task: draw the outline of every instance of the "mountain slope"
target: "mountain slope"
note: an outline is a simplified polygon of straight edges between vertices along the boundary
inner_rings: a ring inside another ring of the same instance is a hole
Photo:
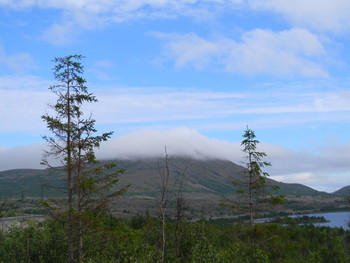
[[[350,195],[350,185],[348,186],[346,186],[340,189],[333,193],[336,195],[344,196],[346,195]]]
[[[169,163],[171,178],[170,187],[177,187],[175,184],[182,180],[182,190],[186,193],[191,193],[194,197],[196,193],[205,193],[219,196],[234,193],[235,190],[232,185],[231,181],[240,177],[244,168],[229,161],[219,160],[199,160],[184,158],[174,158]],[[41,195],[49,196],[55,193],[48,188],[42,188],[42,184],[57,185],[63,183],[63,172],[56,169],[46,169],[42,170],[28,169],[20,169],[0,172],[0,190],[2,197],[36,196],[37,197]],[[120,176],[120,185],[131,185],[127,195],[144,195],[155,196],[159,192],[160,174],[165,168],[164,159],[155,159],[125,160],[115,160],[109,161],[117,163],[118,167],[126,169],[125,173]],[[315,195],[323,193],[301,184],[289,184],[278,182],[268,179],[268,183],[280,186],[280,193],[291,195]]]
[[[236,190],[230,182],[241,177],[244,168],[229,161],[219,160],[198,160],[186,158],[172,158],[169,164],[170,177],[169,188],[173,190],[169,196],[168,212],[170,216],[175,214],[175,194],[178,190],[181,182],[181,191],[184,197],[186,214],[187,218],[199,218],[203,217],[211,218],[232,216],[232,210],[218,205],[223,202],[229,205]],[[119,216],[128,216],[138,214],[143,214],[148,210],[152,216],[157,216],[158,212],[157,200],[160,194],[160,174],[165,173],[165,164],[164,159],[152,159],[126,160],[112,160],[107,163],[115,162],[118,169],[123,168],[127,170],[120,177],[120,181],[116,187],[130,185],[126,195],[113,201],[111,205],[113,213]],[[47,169],[43,170],[25,169],[19,169],[0,172],[0,198],[14,197],[18,198],[29,197],[45,197],[58,196],[63,194],[55,192],[52,188],[42,187],[42,184],[61,186],[64,184],[64,173],[62,169]],[[289,184],[278,182],[268,179],[268,183],[280,186],[280,190],[276,193],[287,195],[288,201],[284,206],[276,207],[269,211],[277,212],[281,211],[288,212],[294,212],[298,211],[307,212],[329,211],[345,207],[344,198],[317,191],[301,184]],[[25,199],[30,202],[31,198]]]
[[[179,180],[182,179],[184,192],[190,192],[194,193],[198,192],[207,193],[211,193],[217,195],[224,195],[234,193],[235,190],[231,183],[235,179],[239,178],[243,175],[244,168],[229,161],[219,160],[199,160],[180,158],[171,160],[170,169],[171,175]],[[164,160],[154,159],[146,159],[135,161],[115,161],[119,167],[125,168],[126,172],[121,178],[122,184],[131,184],[130,193],[154,193],[158,191],[156,186],[160,183],[159,173],[164,167]],[[269,184],[277,185],[281,188],[279,193],[297,195],[308,195],[325,194],[301,184],[288,184],[268,179]]]
[[[58,170],[50,169],[14,169],[0,172],[0,198],[17,197],[39,197],[44,194],[47,196],[54,196],[58,194],[51,189],[43,186],[46,184],[55,185],[62,185],[63,181],[62,172]]]

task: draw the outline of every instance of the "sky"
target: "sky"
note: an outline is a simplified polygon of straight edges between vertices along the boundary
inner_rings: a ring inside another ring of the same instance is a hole
[[[350,1],[342,0],[101,0],[0,0],[0,170],[20,168],[45,168],[39,165],[45,145],[42,136],[50,134],[41,118],[55,98],[48,88],[55,83],[52,72],[54,58],[77,54],[83,54],[84,75],[89,89],[98,99],[98,103],[86,107],[87,114],[92,113],[99,133],[114,131],[113,137],[96,152],[99,158],[163,157],[165,146],[170,155],[185,155],[200,158],[224,158],[242,165],[243,153],[240,143],[246,126],[254,130],[259,141],[258,150],[265,152],[272,165],[268,170],[272,179],[289,183],[301,183],[319,190],[331,192],[350,184],[350,18]]]

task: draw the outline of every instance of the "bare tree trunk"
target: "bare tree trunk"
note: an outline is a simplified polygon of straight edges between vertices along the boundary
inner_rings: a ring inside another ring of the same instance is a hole
[[[161,195],[159,203],[159,209],[161,220],[162,225],[161,226],[162,246],[161,247],[161,263],[164,263],[166,259],[166,207],[169,189],[169,179],[170,175],[169,162],[169,158],[165,147],[165,171],[160,171],[160,166],[159,168],[159,172],[161,180],[161,190],[160,188]]]
[[[251,166],[252,162],[252,159],[251,152],[249,152],[249,165],[250,163],[249,170],[249,209],[250,221],[250,225],[253,225],[253,178],[254,180],[253,175],[254,177],[253,171]]]
[[[72,205],[72,179],[71,170],[68,170],[67,180],[68,188],[68,217],[67,221],[68,229],[67,233],[68,251],[68,261],[69,263],[73,263],[74,261],[74,247],[73,232],[73,228]]]
[[[81,129],[80,124],[80,120],[81,116],[79,112],[77,115],[78,123],[78,129],[79,131],[76,139],[78,143],[78,151],[77,156],[78,156],[76,168],[77,170],[76,179],[77,179],[76,183],[77,205],[77,210],[78,216],[77,214],[78,226],[78,249],[77,262],[82,262],[83,260],[83,252],[84,254],[83,248],[84,244],[83,243],[84,234],[83,223],[82,213],[83,209],[82,198],[83,190],[82,186],[83,168],[83,160],[82,158],[83,154],[82,152],[83,150],[82,135],[80,131]]]
[[[67,116],[67,182],[68,198],[67,203],[68,201],[68,214],[67,225],[68,229],[67,233],[68,253],[68,261],[69,263],[73,263],[74,261],[74,252],[73,229],[73,220],[72,216],[73,202],[73,193],[72,170],[72,163],[71,140],[71,124],[70,101],[70,86],[68,81],[67,94],[67,111],[68,109]]]
[[[163,263],[165,262],[166,254],[166,230],[165,213],[165,207],[163,207],[162,210],[161,214],[162,226],[162,250],[161,263]]]
[[[79,158],[77,170],[77,196],[78,216],[78,262],[81,262],[83,258],[83,224],[81,216],[82,206],[81,201],[82,203],[81,196],[81,181],[82,165],[81,154],[81,150],[79,147]]]
[[[250,175],[249,192],[249,209],[250,221],[250,225],[253,225],[253,194],[252,179],[252,175]]]

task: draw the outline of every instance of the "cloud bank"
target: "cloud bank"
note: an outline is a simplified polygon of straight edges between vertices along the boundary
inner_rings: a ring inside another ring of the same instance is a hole
[[[96,151],[97,159],[129,159],[152,158],[164,158],[166,146],[167,153],[171,156],[187,157],[204,160],[209,159],[218,159],[229,160],[242,165],[243,155],[241,149],[240,142],[232,142],[210,138],[203,135],[195,130],[184,127],[181,127],[169,130],[142,130],[124,135],[114,138],[103,144],[101,148]],[[293,183],[302,183],[319,190],[333,191],[349,184],[348,178],[350,171],[348,164],[350,148],[350,144],[337,145],[319,148],[317,153],[308,153],[295,151],[276,145],[261,143],[258,150],[267,153],[266,161],[271,161],[272,165],[268,170],[272,179],[284,182]],[[44,143],[34,145],[0,149],[0,170],[5,170],[19,168],[43,168],[40,164]],[[52,165],[58,165],[58,162],[53,162]],[[339,156],[339,152],[345,153]]]
[[[206,137],[195,130],[184,127],[180,127],[169,130],[142,130],[127,134],[111,139],[108,144],[103,145],[97,153],[97,156],[102,159],[110,159],[117,158],[124,159],[147,158],[151,157],[158,158],[163,158],[165,154],[165,146],[170,156],[183,156],[198,159],[210,159],[239,160],[239,144],[231,142],[228,142]]]

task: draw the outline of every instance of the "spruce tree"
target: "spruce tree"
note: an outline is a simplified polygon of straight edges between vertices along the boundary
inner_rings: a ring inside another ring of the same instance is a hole
[[[49,88],[57,97],[56,103],[49,105],[52,115],[47,113],[41,117],[53,135],[43,137],[48,144],[48,149],[44,153],[42,163],[51,168],[50,161],[53,157],[61,162],[65,176],[65,184],[61,188],[65,194],[65,199],[53,200],[45,204],[52,209],[53,215],[66,217],[67,249],[67,262],[81,262],[84,257],[84,239],[88,234],[99,232],[92,229],[102,214],[108,210],[108,204],[112,197],[120,194],[125,188],[115,191],[114,189],[122,170],[115,169],[115,165],[110,164],[100,165],[96,159],[94,149],[98,148],[102,142],[110,138],[113,132],[104,133],[96,136],[95,122],[90,113],[86,118],[82,109],[84,104],[97,102],[96,96],[88,92],[86,81],[82,76],[84,71],[80,61],[83,57],[79,55],[72,55],[54,59],[55,66],[53,70],[54,78],[58,83]]]
[[[280,189],[278,188],[280,187],[269,184],[267,181],[269,174],[263,170],[264,167],[271,166],[270,162],[263,161],[263,158],[267,156],[266,153],[257,151],[257,146],[259,142],[256,138],[254,131],[247,127],[243,135],[243,140],[241,144],[244,154],[244,164],[245,168],[243,171],[243,176],[239,179],[232,182],[233,185],[238,188],[237,192],[238,196],[233,206],[241,211],[249,212],[249,221],[252,226],[255,214],[267,206],[281,204],[285,201],[283,195],[273,195],[271,191]]]

